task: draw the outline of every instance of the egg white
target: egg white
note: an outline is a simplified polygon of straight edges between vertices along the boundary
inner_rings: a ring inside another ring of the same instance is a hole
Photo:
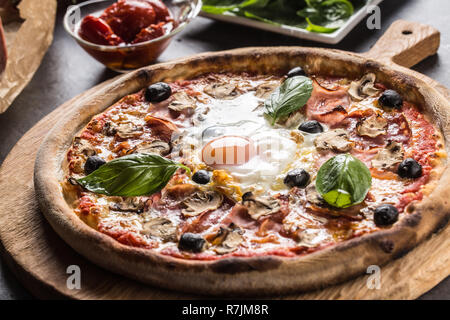
[[[253,92],[249,92],[230,100],[222,100],[210,99],[207,104],[198,103],[193,119],[194,125],[183,129],[182,136],[184,147],[183,157],[187,158],[195,166],[202,163],[202,149],[210,141],[222,136],[239,136],[249,138],[259,152],[246,163],[239,165],[221,165],[219,169],[225,170],[233,177],[234,183],[240,187],[242,192],[252,191],[261,192],[273,190],[289,189],[281,183],[287,171],[297,166],[305,167],[311,159],[311,153],[314,148],[313,143],[313,135],[305,134],[303,141],[298,142],[291,136],[291,132],[297,128],[288,128],[281,126],[272,126],[264,116],[263,100],[255,96]]]

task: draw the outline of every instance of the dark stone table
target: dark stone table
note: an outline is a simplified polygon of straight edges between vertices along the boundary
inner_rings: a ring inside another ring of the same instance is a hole
[[[160,58],[160,62],[205,51],[216,51],[241,47],[289,45],[336,47],[334,48],[358,52],[367,51],[395,19],[403,19],[430,24],[442,32],[440,49],[438,55],[429,58],[413,68],[450,87],[450,33],[448,20],[450,16],[450,0],[386,0],[380,5],[382,13],[382,30],[368,30],[364,19],[340,44],[334,46],[324,45],[250,28],[218,22],[199,17],[173,41],[166,52]],[[61,104],[95,85],[116,75],[116,73],[106,69],[86,54],[65,32],[62,26],[62,17],[71,0],[59,1],[58,15],[56,23],[54,41],[33,79],[21,94],[4,114],[0,114],[0,163],[3,161],[13,146],[34,124]],[[0,267],[0,299],[23,299],[32,298],[2,261]],[[450,277],[449,277],[420,299],[450,299]]]

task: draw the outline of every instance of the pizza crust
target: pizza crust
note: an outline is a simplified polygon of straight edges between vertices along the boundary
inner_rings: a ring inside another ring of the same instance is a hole
[[[202,54],[188,58],[144,68],[121,77],[94,94],[74,104],[72,113],[60,121],[47,136],[36,157],[34,181],[37,199],[43,213],[56,232],[75,250],[96,264],[114,272],[160,287],[199,294],[222,295],[256,295],[279,294],[316,289],[338,283],[365,272],[370,265],[382,265],[405,254],[425,239],[445,226],[450,218],[450,209],[448,197],[450,190],[450,170],[445,162],[432,173],[433,180],[427,185],[428,195],[420,202],[410,204],[406,209],[407,215],[392,227],[341,243],[304,256],[289,258],[274,256],[225,258],[214,261],[185,260],[159,254],[150,250],[126,246],[86,225],[73,211],[64,198],[60,182],[64,176],[63,165],[66,152],[73,138],[89,121],[95,115],[100,113],[124,96],[137,91],[151,83],[159,81],[171,82],[176,80],[191,78],[207,72],[241,72],[246,71],[269,74],[279,72],[285,73],[294,66],[302,65],[307,72],[358,78],[369,72],[375,73],[379,81],[388,85],[402,94],[405,99],[423,107],[430,118],[441,130],[445,141],[450,137],[450,106],[448,101],[423,81],[379,63],[351,53],[334,50],[294,47],[248,48],[222,52]]]

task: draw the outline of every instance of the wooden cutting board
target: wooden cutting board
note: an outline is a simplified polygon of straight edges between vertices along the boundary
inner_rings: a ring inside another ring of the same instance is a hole
[[[40,298],[107,299],[196,299],[202,297],[154,288],[109,272],[94,265],[78,254],[61,240],[51,228],[39,211],[35,198],[32,179],[35,155],[41,142],[48,131],[68,110],[76,101],[107,84],[106,82],[76,97],[58,108],[39,122],[23,136],[10,153],[0,169],[0,228],[1,252],[6,262],[24,285],[33,295]],[[418,247],[404,256],[382,267],[380,289],[369,289],[367,285],[370,275],[364,275],[345,283],[316,291],[287,296],[269,297],[279,299],[414,299],[431,289],[450,274],[450,226],[446,226],[440,233],[433,235]],[[436,53],[439,46],[439,32],[428,26],[397,20],[366,56],[376,58],[394,66],[394,62],[408,68],[428,56]],[[81,272],[81,289],[69,289],[66,284],[69,276],[66,271],[70,265],[79,265]],[[426,80],[449,99],[449,91],[438,83],[422,75],[399,66],[395,67]]]

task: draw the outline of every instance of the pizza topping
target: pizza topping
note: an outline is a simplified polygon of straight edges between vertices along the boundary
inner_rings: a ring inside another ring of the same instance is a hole
[[[174,94],[172,95],[173,99],[170,103],[168,107],[171,110],[175,112],[184,113],[189,116],[193,114],[196,107],[196,100],[188,95],[187,94],[186,92],[182,91]]]
[[[386,147],[380,150],[377,154],[372,161],[372,166],[377,169],[390,169],[403,160],[404,153],[402,148],[402,144],[394,141],[389,141]]]
[[[306,200],[307,200],[309,204],[319,207],[322,207],[326,205],[326,203],[324,199],[322,197],[317,191],[315,184],[311,184],[305,189],[306,193]]]
[[[170,97],[172,93],[171,87],[167,84],[163,82],[158,82],[147,87],[145,91],[145,97],[147,101],[154,103],[162,102]]]
[[[341,123],[347,116],[346,107],[347,109],[350,103],[348,92],[344,89],[330,90],[323,87],[315,80],[313,82],[313,89],[312,94],[306,105],[306,114],[309,120],[316,120],[331,126]]]
[[[119,125],[115,128],[116,134],[119,138],[125,139],[137,137],[143,134],[143,127],[141,126],[136,125],[131,122],[127,122]]]
[[[372,184],[372,179],[370,171],[363,162],[349,154],[341,154],[330,159],[322,165],[318,172],[316,180],[316,189],[326,202],[332,206],[340,208],[344,208],[361,203],[365,198]]]
[[[192,180],[197,183],[203,185],[209,183],[211,179],[211,173],[205,170],[198,170],[197,173],[196,171],[192,177]]]
[[[89,156],[85,163],[84,167],[84,171],[86,175],[88,175],[93,172],[106,163],[107,162],[103,159],[97,156]]]
[[[271,121],[273,126],[278,119],[289,116],[292,113],[303,107],[311,96],[313,88],[311,79],[303,76],[296,76],[285,80],[282,85],[275,90],[265,102],[264,106],[266,110],[265,114]]]
[[[145,117],[145,121],[146,121],[148,126],[151,128],[152,136],[156,136],[157,137],[163,141],[168,143],[172,140],[173,134],[178,132],[178,127],[170,121],[168,120],[155,117],[149,115]]]
[[[248,209],[248,213],[252,219],[257,220],[261,217],[264,217],[275,213],[279,211],[281,207],[278,200],[270,196],[265,196],[257,197],[251,192],[246,192],[242,197],[242,204]]]
[[[244,231],[240,228],[236,226],[232,223],[228,228],[224,227],[220,227],[219,231],[215,238],[213,239],[212,244],[216,246],[213,250],[217,253],[223,255],[235,251],[238,247],[244,240],[243,235]]]
[[[280,85],[280,82],[278,81],[272,81],[268,82],[265,82],[257,86],[255,94],[255,96],[261,99],[267,99],[269,98],[271,93]]]
[[[358,123],[356,128],[357,132],[360,136],[366,136],[374,138],[380,135],[384,135],[388,132],[386,131],[387,125],[387,120],[380,115],[373,115],[369,117],[361,119]]]
[[[308,172],[306,170],[302,169],[295,169],[288,172],[284,179],[284,184],[291,188],[296,187],[301,188],[305,188],[308,184],[310,180],[310,176]]]
[[[181,168],[189,172],[189,169],[181,164],[154,154],[144,154],[136,153],[117,158],[108,162],[88,176],[77,180],[80,185],[91,192],[113,196],[133,196],[150,195],[163,189],[176,171]]]
[[[374,221],[377,226],[386,226],[391,225],[397,221],[399,213],[397,208],[394,206],[390,204],[382,204],[375,209],[374,214]]]
[[[374,86],[376,78],[375,74],[369,73],[362,77],[360,80],[351,82],[348,92],[350,96],[351,96],[353,100],[360,101],[366,98],[377,94],[379,90]]]
[[[93,156],[97,154],[96,150],[93,147],[89,142],[88,140],[80,138],[81,137],[76,137],[73,144],[79,153],[83,154],[86,156]]]
[[[145,235],[160,238],[163,242],[174,241],[176,240],[176,227],[169,219],[161,217],[156,217],[150,219],[144,223],[143,222],[141,233]]]
[[[142,213],[145,205],[145,201],[142,198],[138,197],[128,197],[121,199],[121,201],[110,204],[110,209],[115,211],[128,212]]]
[[[220,83],[213,83],[209,85],[208,85],[204,88],[204,92],[216,99],[233,99],[237,97],[239,93],[237,89],[237,85],[234,83],[218,82]]]
[[[306,72],[304,71],[302,67],[298,66],[296,67],[295,67],[288,72],[286,76],[289,78],[297,76],[306,76]]]
[[[324,131],[322,126],[318,121],[314,120],[310,120],[310,121],[303,122],[299,127],[298,129],[301,131],[313,134],[320,133]]]
[[[206,245],[206,241],[201,235],[192,233],[185,233],[181,235],[178,245],[179,250],[184,251],[190,251],[196,253],[202,252],[205,249]]]
[[[349,141],[348,133],[343,129],[336,129],[325,132],[321,134],[314,140],[314,144],[318,150],[322,151],[323,150],[330,150],[338,152],[346,152],[351,150],[353,146],[353,142]]]
[[[403,104],[403,100],[399,93],[393,90],[385,90],[378,100],[379,104],[383,107],[390,108],[399,109],[401,108]]]
[[[169,153],[171,148],[169,144],[163,141],[159,140],[155,140],[153,141],[145,141],[138,145],[136,147],[134,151],[136,153],[148,153],[155,154],[163,156],[168,154]]]
[[[411,178],[413,179],[421,177],[423,172],[422,167],[417,161],[411,158],[406,158],[408,159],[403,160],[399,166],[397,172],[400,177],[405,178]]]
[[[222,204],[223,200],[223,195],[215,191],[201,191],[199,190],[182,202],[185,207],[182,211],[182,214],[187,217],[191,217],[199,215],[205,212],[217,209]]]

